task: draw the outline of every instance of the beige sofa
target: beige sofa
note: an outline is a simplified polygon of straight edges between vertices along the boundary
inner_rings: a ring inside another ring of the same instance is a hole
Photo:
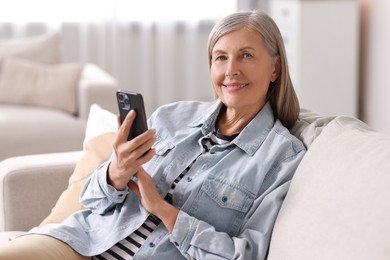
[[[82,143],[84,136],[87,117],[91,104],[96,103],[112,111],[116,110],[114,99],[115,91],[118,87],[118,82],[106,72],[94,64],[68,63],[61,62],[60,37],[56,32],[43,35],[26,38],[9,39],[0,41],[0,160],[19,155],[72,151],[82,149]]]
[[[328,259],[390,259],[390,137],[374,131],[359,120],[349,117],[322,117],[303,109],[299,120],[292,132],[304,142],[308,150],[295,175],[284,203],[277,218],[272,236],[268,259]],[[95,125],[90,122],[93,118],[90,112],[88,123],[84,151],[16,157],[5,160],[0,163],[0,232],[1,240],[5,241],[38,225],[46,218],[46,223],[60,221],[66,212],[58,208],[63,203],[73,204],[65,192],[79,190],[74,186],[77,182],[80,186],[93,167],[109,155],[110,145],[109,139],[113,137],[115,129],[112,116],[107,121],[105,116],[94,115]],[[91,161],[91,156],[86,156],[93,150],[105,151],[94,163],[85,168],[86,161]],[[105,142],[88,146],[91,141],[110,132],[112,134]],[[106,127],[98,133],[88,133],[92,126],[95,130]],[[103,121],[111,123],[109,128]],[[95,122],[101,122],[102,126],[97,126]],[[47,215],[52,216],[48,221]]]

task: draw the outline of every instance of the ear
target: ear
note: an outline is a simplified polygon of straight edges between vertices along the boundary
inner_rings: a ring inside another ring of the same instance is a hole
[[[273,82],[279,77],[281,68],[280,61],[280,57],[278,56],[275,60],[274,64],[274,68],[272,73],[271,76],[271,82]]]

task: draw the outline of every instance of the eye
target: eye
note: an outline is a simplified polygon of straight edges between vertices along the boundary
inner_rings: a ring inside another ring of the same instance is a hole
[[[242,57],[246,59],[252,58],[254,56],[252,54],[248,53],[243,53]]]
[[[223,55],[221,55],[217,56],[214,60],[215,61],[223,61],[227,59],[227,57]]]

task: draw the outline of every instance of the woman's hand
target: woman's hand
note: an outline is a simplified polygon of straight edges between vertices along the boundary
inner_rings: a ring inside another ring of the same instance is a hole
[[[147,174],[141,166],[136,175],[138,182],[136,183],[131,180],[128,185],[132,191],[136,193],[140,199],[142,204],[147,211],[161,219],[166,227],[171,232],[175,224],[179,210],[164,200],[159,193],[152,179],[148,173]]]
[[[151,148],[156,139],[156,133],[154,129],[151,129],[131,140],[127,142],[127,138],[136,115],[135,111],[131,110],[126,117],[122,124],[120,124],[120,120],[118,115],[118,121],[119,127],[117,135],[114,141],[113,146],[116,156],[110,164],[108,170],[108,175],[107,177],[108,183],[118,190],[123,190],[130,180],[132,176],[136,174],[139,169],[143,167],[140,166],[151,159],[155,153],[154,149]]]

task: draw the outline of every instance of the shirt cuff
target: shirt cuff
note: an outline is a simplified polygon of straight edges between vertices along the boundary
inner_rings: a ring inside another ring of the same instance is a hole
[[[100,167],[98,177],[98,182],[101,188],[109,200],[115,203],[122,203],[129,192],[130,188],[127,186],[122,190],[118,190],[111,185],[107,182],[108,167],[110,163],[111,162],[107,162]]]
[[[190,216],[186,213],[180,210],[173,229],[170,236],[170,241],[181,251],[183,255],[186,255],[188,250],[190,246],[190,243],[194,235],[196,230],[199,223],[199,222],[200,221],[195,218]]]

